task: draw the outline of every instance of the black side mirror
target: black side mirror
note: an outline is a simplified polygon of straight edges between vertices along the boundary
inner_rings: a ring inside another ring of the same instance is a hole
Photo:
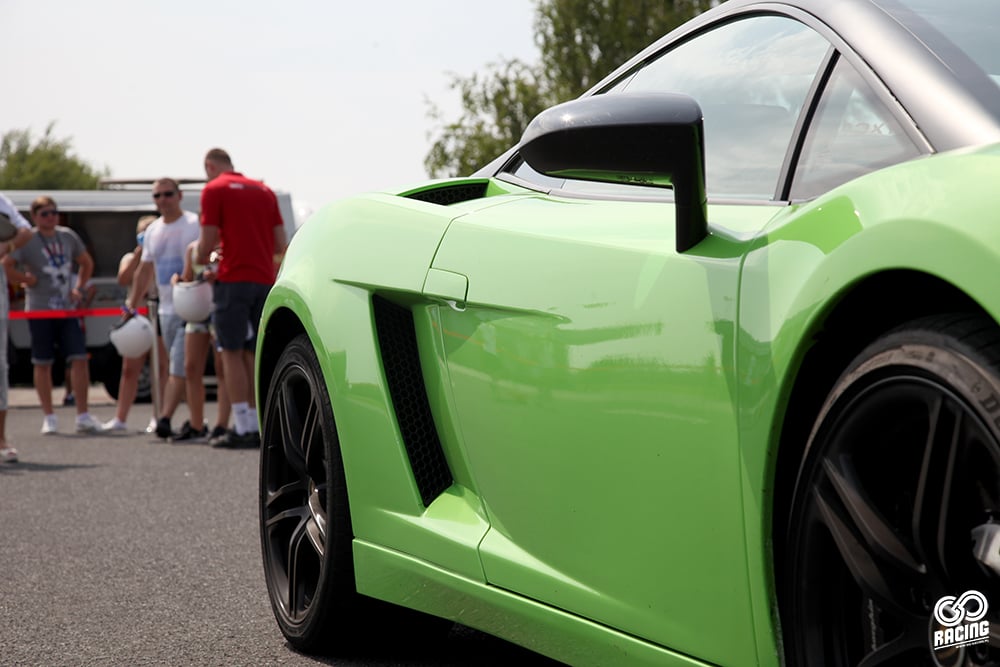
[[[707,236],[707,219],[704,158],[703,115],[698,103],[689,96],[675,93],[598,94],[555,106],[539,114],[525,130],[519,150],[521,156],[536,171],[550,176],[604,182],[632,183],[673,189],[676,209],[676,250],[683,253]]]

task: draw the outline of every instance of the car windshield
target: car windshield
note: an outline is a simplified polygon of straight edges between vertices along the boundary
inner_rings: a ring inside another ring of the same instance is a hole
[[[962,70],[962,63],[957,62],[964,57],[972,60],[994,83],[1000,86],[1000,49],[996,49],[996,29],[1000,22],[1000,2],[972,0],[887,0],[881,3],[883,8],[909,29],[935,52],[940,58],[954,69]]]

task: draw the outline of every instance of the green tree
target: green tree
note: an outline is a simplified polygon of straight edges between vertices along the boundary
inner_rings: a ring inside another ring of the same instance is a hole
[[[591,88],[625,61],[666,33],[716,4],[709,0],[544,0],[537,7],[534,29],[536,43],[540,46],[542,58],[554,95],[553,103],[574,99]]]
[[[53,136],[54,121],[47,126],[43,136],[35,142],[30,129],[16,129],[5,132],[0,140],[0,190],[32,189],[36,190],[97,189],[100,178],[111,173],[106,169],[100,170],[93,167],[72,153],[70,138],[59,139]]]
[[[490,71],[481,76],[475,74],[467,79],[452,75],[450,87],[459,91],[463,110],[462,116],[456,121],[447,124],[439,108],[431,104],[430,117],[441,126],[441,135],[433,144],[425,160],[425,166],[433,178],[471,173],[491,160],[516,143],[533,117],[549,106],[546,81],[539,77],[537,69],[514,58],[492,65]]]
[[[425,159],[425,168],[431,177],[445,177],[472,173],[517,143],[530,120],[545,108],[579,96],[633,55],[670,30],[715,4],[714,0],[538,0],[534,24],[535,40],[541,50],[541,64],[532,65],[516,60],[501,61],[488,67],[485,72],[465,78],[453,74],[449,87],[459,92],[462,106],[461,116],[453,122],[446,122],[440,108],[429,102],[429,116],[437,127],[432,133],[438,135]]]

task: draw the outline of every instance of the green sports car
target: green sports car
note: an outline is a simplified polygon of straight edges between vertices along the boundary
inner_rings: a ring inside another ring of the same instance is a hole
[[[262,418],[260,525],[268,593],[281,631],[301,651],[333,651],[393,633],[431,637],[443,618],[486,631],[572,665],[939,665],[1000,665],[1000,47],[1000,2],[964,0],[736,0],[720,5],[652,44],[581,98],[546,111],[531,123],[520,144],[471,177],[427,183],[402,192],[368,194],[326,206],[297,232],[264,310],[257,350],[257,389]]]

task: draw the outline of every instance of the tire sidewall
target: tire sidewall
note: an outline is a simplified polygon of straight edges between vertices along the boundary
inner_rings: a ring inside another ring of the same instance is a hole
[[[960,398],[972,408],[1000,441],[1000,378],[990,372],[992,366],[977,352],[950,336],[927,330],[909,330],[891,334],[865,349],[838,379],[819,412],[807,442],[801,467],[796,481],[792,507],[801,505],[802,489],[808,487],[808,481],[831,428],[830,417],[842,414],[846,405],[878,377],[895,369],[923,375],[949,387]]]
[[[821,463],[842,418],[850,412],[852,402],[882,379],[910,375],[928,380],[948,389],[958,399],[970,408],[996,440],[1000,442],[1000,380],[996,365],[973,347],[952,335],[922,328],[911,327],[887,335],[863,350],[840,376],[819,411],[808,439],[795,483],[786,531],[782,602],[784,621],[794,626],[784,628],[786,661],[790,665],[801,665],[805,643],[810,641],[807,628],[793,627],[807,617],[803,602],[794,593],[798,581],[803,575],[802,547],[799,538],[805,528],[811,507],[809,496]]]
[[[270,433],[270,420],[276,418],[274,402],[280,394],[282,383],[291,372],[300,371],[307,377],[320,407],[324,440],[327,482],[333,492],[327,492],[326,510],[329,521],[325,551],[316,588],[316,596],[302,620],[295,622],[285,614],[276,598],[276,592],[269,578],[270,556],[265,528],[267,487],[269,468],[266,442],[261,447],[259,487],[259,515],[262,556],[268,593],[274,615],[285,637],[300,650],[311,650],[328,629],[328,620],[336,605],[337,599],[336,583],[349,575],[353,586],[353,567],[348,574],[338,570],[343,564],[337,553],[337,541],[343,539],[343,528],[336,516],[347,513],[337,505],[346,501],[346,494],[340,499],[334,488],[343,488],[343,473],[340,465],[339,444],[336,438],[331,403],[317,356],[307,336],[303,334],[291,341],[280,356],[270,383],[263,413],[262,434]]]

